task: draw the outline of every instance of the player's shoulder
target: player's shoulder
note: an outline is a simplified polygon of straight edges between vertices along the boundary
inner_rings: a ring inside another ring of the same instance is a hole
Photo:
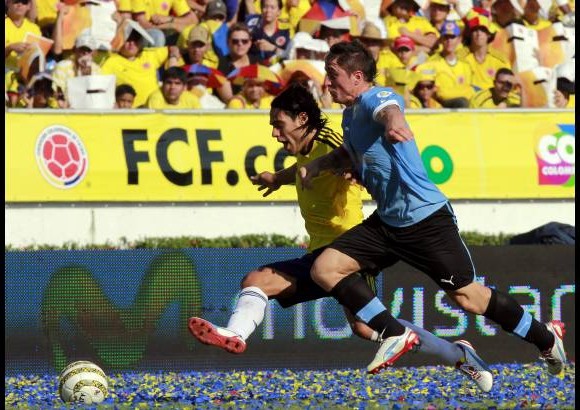
[[[337,148],[343,143],[343,138],[341,134],[327,126],[325,126],[319,131],[315,137],[315,141],[317,141],[333,148]]]

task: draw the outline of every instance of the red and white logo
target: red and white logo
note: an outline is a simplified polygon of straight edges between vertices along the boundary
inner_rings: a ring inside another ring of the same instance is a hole
[[[64,126],[56,125],[44,129],[37,140],[35,152],[38,165],[41,173],[46,180],[52,185],[61,189],[69,189],[79,184],[85,177],[88,167],[88,157],[87,152],[79,136],[72,130]]]

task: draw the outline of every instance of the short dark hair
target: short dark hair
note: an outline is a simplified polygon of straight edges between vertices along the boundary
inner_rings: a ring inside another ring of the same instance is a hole
[[[162,76],[162,81],[163,83],[169,79],[177,79],[184,83],[188,82],[187,81],[187,75],[185,71],[181,68],[179,67],[171,67],[164,71],[164,72]]]
[[[323,117],[320,107],[310,91],[301,84],[297,82],[293,82],[285,88],[275,97],[271,103],[271,108],[281,110],[294,120],[302,112],[307,113],[308,119],[304,126],[305,130],[305,134],[315,130],[321,130],[327,123],[327,118]]]
[[[505,67],[501,67],[503,68],[498,69],[495,75],[495,79],[496,79],[501,75],[514,75],[513,71],[510,69]]]
[[[250,40],[252,39],[252,34],[250,29],[246,23],[242,22],[239,22],[235,23],[229,28],[227,36],[227,40],[230,40],[234,32],[238,31],[242,31],[248,33]]]
[[[131,85],[127,84],[121,84],[116,87],[115,92],[115,98],[117,99],[121,97],[122,95],[126,94],[130,94],[134,97],[136,96],[136,92],[134,88]]]
[[[364,45],[364,44],[357,39],[351,42],[344,41],[334,44],[328,53],[325,58],[325,64],[327,65],[335,60],[337,64],[349,74],[351,74],[356,71],[361,71],[368,82],[373,82],[377,74],[376,63],[372,55]]]

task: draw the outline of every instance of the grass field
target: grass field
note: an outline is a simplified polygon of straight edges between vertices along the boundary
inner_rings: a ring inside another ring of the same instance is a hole
[[[481,393],[472,382],[451,367],[437,366],[390,368],[375,376],[368,375],[361,369],[347,369],[326,371],[308,370],[293,371],[284,369],[256,371],[109,374],[109,393],[105,401],[97,406],[77,406],[80,408],[121,409],[172,408],[186,409],[203,408],[259,409],[267,408],[410,409],[510,409],[518,408],[551,409],[575,409],[575,364],[571,362],[563,374],[557,377],[547,376],[542,363],[493,365],[494,387],[490,393]],[[5,407],[10,408],[69,408],[57,396],[57,375],[22,375],[5,378]]]

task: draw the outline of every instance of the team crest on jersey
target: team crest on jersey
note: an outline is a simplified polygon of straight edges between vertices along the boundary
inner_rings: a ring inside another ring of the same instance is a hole
[[[377,93],[377,97],[381,98],[385,98],[390,96],[393,93],[389,91],[379,91],[381,92]]]
[[[286,43],[286,38],[282,36],[281,36],[277,38],[276,39],[275,41],[277,46],[281,47],[285,45]]]

